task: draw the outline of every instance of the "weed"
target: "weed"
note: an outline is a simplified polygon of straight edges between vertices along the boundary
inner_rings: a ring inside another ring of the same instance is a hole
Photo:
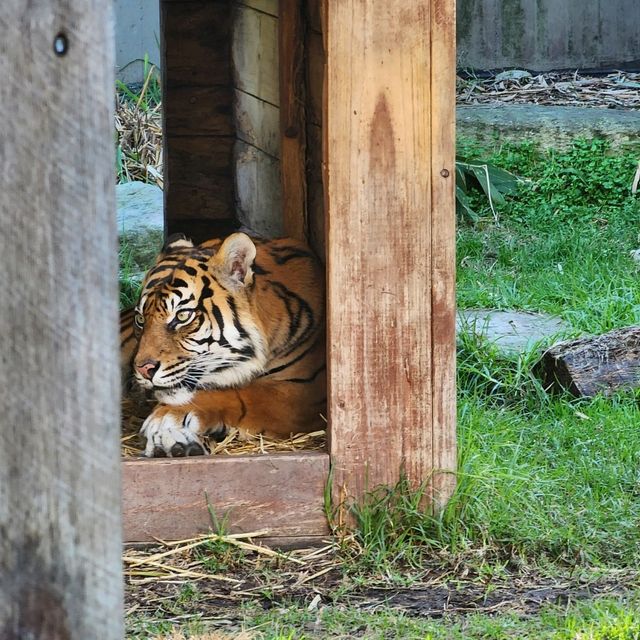
[[[123,98],[135,104],[137,108],[144,112],[156,107],[161,103],[161,80],[160,73],[156,66],[151,63],[148,54],[145,54],[142,60],[143,64],[143,82],[139,87],[133,86],[129,86],[120,80],[116,80],[116,85],[117,93]]]

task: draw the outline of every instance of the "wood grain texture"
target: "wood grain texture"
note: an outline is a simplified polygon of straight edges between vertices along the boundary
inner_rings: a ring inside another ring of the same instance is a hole
[[[239,0],[237,4],[242,5],[256,9],[262,12],[270,15],[276,17],[278,16],[278,0]]]
[[[116,640],[123,637],[119,444],[119,372],[117,344],[117,235],[114,196],[114,150],[113,146],[114,60],[113,26],[110,4],[93,0],[55,0],[26,3],[22,0],[3,0],[0,9],[0,115],[3,125],[0,146],[0,265],[6,284],[0,314],[0,635],[3,640],[33,639],[60,640]],[[54,37],[63,32],[67,46],[64,56],[54,54]]]
[[[456,54],[455,3],[448,0],[431,0],[430,20],[431,30],[431,55],[430,74],[431,96],[431,254],[432,390],[432,461],[433,475],[430,489],[434,507],[439,508],[445,504],[455,488],[455,472],[457,468],[456,417],[455,272],[455,110]]]
[[[304,5],[305,17],[308,28],[318,33],[322,33],[322,4],[323,0],[301,0],[303,5]]]
[[[239,221],[257,233],[266,237],[278,237],[284,235],[282,212],[282,194],[280,180],[280,165],[278,159],[266,154],[258,149],[241,141],[237,141],[234,147],[235,180],[237,197],[237,210]]]
[[[325,219],[323,169],[324,158],[323,151],[323,132],[322,127],[324,103],[325,66],[326,60],[323,34],[320,32],[322,28],[321,11],[322,7],[320,0],[307,0],[306,5],[307,27],[305,38],[306,120],[306,134],[307,138],[306,155],[307,209],[308,241],[323,262],[326,260],[325,235]]]
[[[193,136],[230,137],[234,135],[232,112],[233,91],[229,86],[191,87],[169,86],[163,102],[166,132],[172,137],[181,136]],[[216,140],[211,140],[211,144],[215,146]]]
[[[279,89],[281,148],[280,152],[281,172],[283,226],[285,235],[304,241],[308,239],[306,211],[306,154],[305,84],[303,6],[300,0],[279,0],[278,40],[279,44]]]
[[[442,402],[436,395],[449,392],[448,382],[441,388],[441,377],[452,374],[444,353],[434,354],[434,342],[453,341],[453,321],[447,333],[434,334],[434,313],[443,318],[451,312],[433,308],[433,294],[439,302],[445,293],[434,294],[434,267],[438,267],[438,277],[452,277],[451,251],[432,230],[438,218],[433,215],[433,145],[443,144],[434,138],[431,117],[433,64],[431,34],[435,24],[433,0],[389,0],[385,3],[346,0],[324,3],[327,65],[325,127],[329,359],[330,447],[334,477],[334,497],[359,495],[380,484],[392,485],[404,474],[413,485],[429,480],[434,469],[434,418]],[[442,108],[434,114],[449,131],[453,131]],[[438,423],[437,431],[454,427],[450,424]],[[440,205],[447,205],[446,197],[438,195]],[[453,66],[439,72],[456,74]]]
[[[235,218],[234,187],[232,172],[232,151],[234,139],[233,100],[230,48],[232,7],[226,0],[199,0],[188,2],[162,0],[160,7],[161,15],[161,48],[163,79],[164,129],[163,147],[164,165],[165,226],[168,230],[178,228],[189,235],[188,220],[212,221],[212,236],[214,226],[231,226]]]
[[[126,542],[150,541],[154,536],[164,539],[183,539],[208,531],[213,527],[206,503],[211,505],[218,518],[227,518],[230,532],[268,531],[269,538],[321,536],[329,532],[323,508],[323,494],[328,475],[329,459],[328,454],[309,452],[304,454],[290,453],[253,456],[208,457],[183,459],[123,461],[123,502],[124,536]]]
[[[306,83],[307,93],[306,109],[307,111],[306,117],[308,123],[319,126],[322,126],[323,100],[323,91],[325,56],[322,34],[309,30],[306,37],[305,44]]]
[[[324,263],[326,252],[325,243],[325,222],[323,172],[322,161],[323,157],[322,142],[322,127],[307,123],[307,132],[306,168],[307,190],[307,204],[308,238],[309,244]]]
[[[214,220],[234,218],[234,206],[232,159],[234,139],[230,137],[184,136],[167,137],[164,143],[166,161],[169,165],[170,171],[167,175],[169,182],[165,188],[165,216],[173,220],[196,218]]]
[[[235,122],[237,137],[244,142],[253,146],[274,158],[279,159],[280,155],[280,120],[279,109],[275,106],[240,90],[235,90]]]
[[[226,0],[194,0],[187,2],[160,1],[162,70],[165,77],[166,87],[170,90],[176,87],[194,87],[229,86],[231,82],[231,69],[229,55],[231,8]]]
[[[278,51],[278,18],[245,6],[239,5],[235,7],[231,42],[234,76],[234,87],[277,106],[279,105]]]
[[[637,388],[640,384],[640,327],[634,326],[615,330],[599,336],[595,336],[560,342],[547,350],[535,368],[536,374],[541,377],[544,387],[551,390],[566,390],[578,397],[592,397],[600,393],[607,395],[619,390]]]
[[[277,0],[266,13],[266,7],[258,7],[259,2],[236,4],[234,15],[231,52],[236,100],[234,104],[234,120],[239,140],[234,147],[234,171],[236,200],[238,220],[255,231],[268,237],[283,235],[282,212],[282,189],[280,173],[281,140],[280,129],[278,63],[278,33]]]

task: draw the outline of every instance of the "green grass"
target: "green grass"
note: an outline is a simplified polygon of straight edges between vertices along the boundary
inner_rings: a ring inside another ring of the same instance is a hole
[[[460,487],[444,519],[443,540],[458,547],[466,543],[489,544],[505,549],[512,547],[532,558],[546,557],[554,561],[633,566],[640,560],[640,417],[636,393],[578,401],[567,397],[547,397],[530,373],[537,351],[510,360],[467,337],[459,350],[458,364],[460,459]],[[610,153],[605,143],[579,141],[566,152],[542,152],[530,144],[506,145],[490,154],[488,160],[529,180],[499,211],[499,224],[460,225],[458,236],[458,300],[460,307],[516,308],[550,312],[563,317],[577,332],[601,333],[617,327],[640,323],[640,291],[637,266],[628,253],[640,245],[640,201],[629,193],[637,157]]]
[[[369,640],[561,640],[640,640],[640,599],[637,594],[626,597],[611,597],[573,603],[568,605],[548,605],[535,615],[522,616],[514,612],[480,613],[434,619],[408,615],[390,608],[380,608],[374,612],[363,611],[343,604],[336,604],[309,611],[308,606],[288,603],[264,611],[249,604],[242,609],[239,622],[233,625],[248,631],[255,640],[301,640],[365,638]],[[139,621],[132,625],[127,637],[142,640],[157,634],[168,634],[179,629],[188,638],[215,628],[215,624],[196,617],[185,623]]]
[[[244,627],[256,630],[256,637],[262,640],[282,640],[289,637],[298,640],[310,640],[318,638],[365,638],[369,640],[405,639],[426,640],[504,640],[509,639],[540,640],[637,640],[640,636],[640,598],[634,597],[626,600],[611,598],[565,606],[547,606],[536,617],[525,617],[514,614],[471,614],[464,617],[437,620],[414,617],[388,609],[370,613],[342,606],[333,606],[320,611],[309,612],[303,607],[293,606],[263,613],[248,610]]]
[[[458,302],[461,307],[515,308],[551,312],[565,318],[577,331],[602,332],[616,327],[640,322],[640,291],[637,285],[638,267],[628,253],[640,245],[640,206],[630,189],[638,158],[631,154],[612,154],[602,141],[578,141],[570,150],[563,152],[542,152],[530,143],[505,145],[489,155],[488,160],[528,180],[521,188],[519,196],[508,199],[507,205],[498,206],[499,225],[494,224],[491,214],[485,206],[485,222],[477,225],[461,223],[458,233]],[[487,152],[462,144],[467,156]]]

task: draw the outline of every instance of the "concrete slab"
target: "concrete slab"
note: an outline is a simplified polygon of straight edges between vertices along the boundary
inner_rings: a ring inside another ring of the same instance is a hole
[[[457,107],[457,132],[459,136],[474,139],[483,144],[494,144],[496,140],[509,140],[514,141],[533,140],[545,148],[567,148],[576,137],[590,138],[595,137],[608,140],[613,148],[637,147],[639,141],[640,121],[640,111],[632,110],[618,110],[578,107],[553,107],[534,105],[515,105],[497,104],[495,105],[466,105]]]

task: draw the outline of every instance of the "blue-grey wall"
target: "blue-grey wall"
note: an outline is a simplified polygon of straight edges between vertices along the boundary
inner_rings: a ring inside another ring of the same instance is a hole
[[[153,64],[159,64],[159,0],[115,0],[114,6],[115,10],[116,34],[116,69],[117,77],[128,83],[143,82],[143,65],[141,61],[146,53]]]

